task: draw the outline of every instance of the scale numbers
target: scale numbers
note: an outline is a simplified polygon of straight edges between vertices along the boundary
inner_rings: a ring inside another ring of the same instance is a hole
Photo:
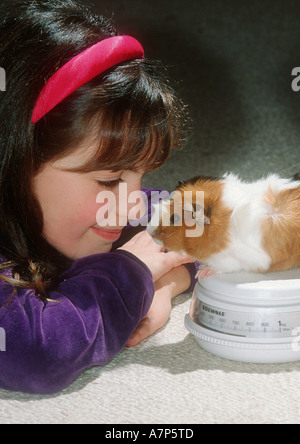
[[[197,299],[193,314],[193,321],[197,324],[218,332],[237,336],[257,338],[262,337],[280,338],[285,337],[291,337],[294,329],[300,326],[300,312],[291,312],[271,313],[251,312],[226,310],[210,305]]]

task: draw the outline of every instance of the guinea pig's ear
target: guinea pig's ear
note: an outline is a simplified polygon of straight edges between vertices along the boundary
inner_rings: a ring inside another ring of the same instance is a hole
[[[185,181],[181,180],[179,180],[177,185],[177,189],[185,185]]]

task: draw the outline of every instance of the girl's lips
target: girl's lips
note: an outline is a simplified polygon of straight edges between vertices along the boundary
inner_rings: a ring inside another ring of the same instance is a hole
[[[92,227],[92,230],[99,236],[107,240],[117,241],[116,240],[121,236],[122,230],[112,230],[101,228],[96,227]]]

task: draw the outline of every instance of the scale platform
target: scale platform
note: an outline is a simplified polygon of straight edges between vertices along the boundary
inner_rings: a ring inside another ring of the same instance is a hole
[[[190,333],[194,335],[201,348],[221,357],[237,361],[266,364],[271,363],[279,363],[300,361],[300,268],[283,272],[260,274],[248,273],[244,272],[236,273],[217,274],[209,278],[201,279],[197,284],[193,294],[190,313],[186,315],[185,324]]]

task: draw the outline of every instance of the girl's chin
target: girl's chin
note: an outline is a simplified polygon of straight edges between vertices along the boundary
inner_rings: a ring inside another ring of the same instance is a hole
[[[120,237],[120,233],[110,233],[107,235],[108,239],[105,237],[107,233],[104,233],[104,236],[98,232],[95,233],[95,230],[90,230],[87,235],[86,235],[79,240],[76,245],[70,242],[63,245],[55,245],[55,242],[52,243],[48,241],[55,248],[62,254],[66,257],[72,260],[79,259],[97,254],[109,253],[115,240]],[[109,239],[110,236],[113,239]]]
[[[103,254],[108,253],[110,252],[112,247],[112,243],[109,243],[109,244],[101,246],[100,248],[91,250],[85,253],[79,254],[78,256],[76,255],[75,259],[78,259],[94,255],[99,254]]]
[[[60,253],[62,253],[67,257],[72,260],[82,259],[83,258],[98,254],[102,254],[109,253],[111,250],[112,246],[112,242],[106,241],[101,245],[93,246],[93,248],[87,248],[72,254],[67,255],[63,252]]]

